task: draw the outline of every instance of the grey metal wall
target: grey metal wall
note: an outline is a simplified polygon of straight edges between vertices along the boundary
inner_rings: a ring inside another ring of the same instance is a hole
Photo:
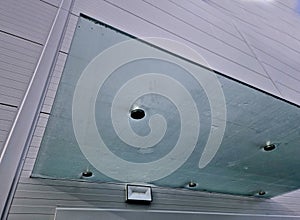
[[[41,180],[29,178],[39,147],[62,71],[79,14],[83,13],[139,37],[162,37],[177,40],[197,50],[213,68],[225,74],[300,105],[300,54],[300,16],[295,12],[296,0],[276,0],[264,3],[236,0],[195,0],[183,1],[133,0],[129,1],[113,0],[98,1],[94,0],[85,1],[76,0],[74,4],[63,42],[36,129],[21,175],[11,207],[8,219],[53,219],[56,207],[83,207],[160,209],[270,214],[300,215],[300,190],[269,200],[264,200],[186,191],[157,188],[154,191],[154,203],[149,207],[132,206],[124,203],[123,185],[70,182],[55,180]],[[0,153],[35,68],[55,16],[60,0],[39,1],[35,0],[10,0],[0,2],[0,141]],[[166,45],[160,45],[171,51]]]
[[[42,50],[42,46],[46,39],[54,17],[56,10],[55,8],[42,2],[29,0],[25,2],[21,1],[2,1],[0,4],[0,60],[0,112],[0,153],[16,112],[20,104],[26,90],[31,77],[33,73],[38,59]]]
[[[300,63],[300,51],[299,14],[295,13],[296,0],[266,1],[222,0],[193,0],[185,1],[133,0],[129,3],[121,0],[104,0],[100,5],[98,1],[91,1],[87,4],[83,1],[76,1],[73,11],[76,15],[83,13],[140,37],[163,37],[181,42],[194,49],[201,54],[211,67],[227,75],[279,96],[296,103],[300,102],[299,87],[300,75],[299,71]]]

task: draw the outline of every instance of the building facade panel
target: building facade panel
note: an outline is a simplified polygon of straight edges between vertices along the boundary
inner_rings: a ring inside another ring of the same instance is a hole
[[[148,207],[128,204],[124,202],[124,186],[120,184],[91,183],[54,180],[35,179],[30,176],[42,138],[62,71],[66,60],[78,17],[82,13],[138,37],[159,37],[171,39],[185,44],[194,49],[205,58],[210,67],[224,74],[299,105],[300,101],[298,58],[299,54],[300,24],[298,15],[294,12],[297,2],[293,0],[268,2],[261,6],[259,2],[249,6],[248,1],[210,1],[197,1],[193,0],[186,2],[170,1],[166,2],[152,1],[134,1],[124,2],[115,0],[99,1],[92,0],[88,2],[75,0],[70,18],[50,83],[49,88],[31,144],[29,148],[11,207],[8,219],[13,220],[54,219],[55,207],[72,207],[173,210],[225,212],[253,214],[300,215],[300,195],[299,191],[294,192],[268,200],[190,191],[186,190],[173,190],[161,188],[154,188],[154,202]],[[3,45],[3,55],[0,61],[1,74],[0,93],[0,119],[1,123],[0,132],[0,152],[8,133],[15,114],[27,87],[43,46],[46,40],[58,6],[61,1],[55,0],[47,1],[29,0],[31,1],[8,1],[0,4],[3,11],[0,15],[0,40],[7,42]],[[249,25],[252,31],[242,30],[242,25]],[[258,16],[256,12],[261,12],[269,10],[267,15]],[[287,27],[283,25],[288,15],[290,23]],[[173,51],[166,45],[158,45],[168,50]],[[280,27],[275,26],[280,18]],[[272,43],[265,42],[270,37]],[[266,4],[272,4],[270,10]],[[26,21],[21,25],[22,20]]]

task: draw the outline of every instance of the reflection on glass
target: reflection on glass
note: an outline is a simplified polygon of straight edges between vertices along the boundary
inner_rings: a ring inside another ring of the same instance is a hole
[[[270,197],[299,188],[300,184],[300,161],[297,157],[300,153],[300,121],[299,108],[283,101],[222,76],[216,75],[210,70],[186,61],[110,28],[85,18],[80,18],[77,27],[63,74],[49,119],[32,176],[86,181],[109,182],[144,182],[166,187],[184,188],[234,194]]]

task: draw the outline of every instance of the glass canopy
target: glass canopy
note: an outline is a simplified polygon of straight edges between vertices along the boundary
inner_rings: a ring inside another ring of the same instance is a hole
[[[158,186],[225,193],[250,196],[271,197],[300,188],[300,128],[300,112],[298,107],[216,73],[209,69],[181,58],[110,27],[87,18],[81,17],[78,23],[66,64],[52,109],[32,176],[37,177],[98,182],[146,183]],[[192,50],[176,42],[165,39],[149,39],[159,43],[167,43],[176,49],[187,52],[193,57],[201,57]]]

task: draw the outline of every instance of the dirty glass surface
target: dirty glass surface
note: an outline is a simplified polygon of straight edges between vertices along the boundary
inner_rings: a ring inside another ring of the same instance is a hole
[[[147,183],[159,186],[254,196],[270,197],[300,188],[300,183],[300,128],[300,113],[298,107],[218,74],[208,69],[185,60],[173,54],[164,51],[107,26],[86,18],[80,18],[75,33],[60,84],[55,99],[32,175],[36,177],[99,182],[114,182]],[[161,44],[167,44],[176,49],[189,52],[192,58],[196,53],[184,45],[167,39],[144,39]]]

